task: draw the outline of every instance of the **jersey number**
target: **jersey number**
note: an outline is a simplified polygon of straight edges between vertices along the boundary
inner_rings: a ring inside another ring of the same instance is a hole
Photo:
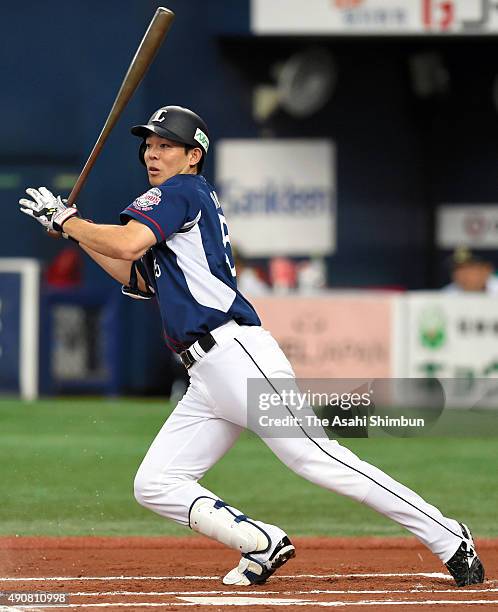
[[[236,277],[236,271],[234,263],[232,263],[233,257],[229,235],[228,230],[228,226],[225,218],[223,214],[218,214],[220,222],[222,235],[223,243],[225,250],[225,259],[228,267],[231,273],[232,277]]]
[[[154,270],[154,274],[156,278],[159,278],[161,275],[161,269],[155,257],[154,256],[153,262]]]
[[[222,238],[225,251],[225,258],[227,266],[231,273],[232,277],[236,278],[236,272],[235,265],[233,261],[233,255],[230,240],[228,226],[224,215],[219,212],[218,211],[218,215],[220,223]],[[214,190],[210,195],[218,210],[219,211],[221,207],[218,197]]]

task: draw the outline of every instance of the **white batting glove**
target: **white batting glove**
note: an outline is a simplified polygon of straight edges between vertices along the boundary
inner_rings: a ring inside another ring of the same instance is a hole
[[[46,230],[54,230],[60,232],[65,221],[74,216],[79,216],[78,210],[74,207],[68,207],[63,201],[60,196],[54,196],[45,186],[38,189],[30,188],[26,189],[26,192],[33,200],[23,198],[19,200],[20,211],[36,219]]]

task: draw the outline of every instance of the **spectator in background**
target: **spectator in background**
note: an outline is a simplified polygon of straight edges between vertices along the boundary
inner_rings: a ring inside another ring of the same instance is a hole
[[[232,246],[232,253],[234,258],[234,262],[237,275],[237,285],[239,289],[243,294],[247,294],[256,297],[269,294],[272,290],[264,281],[256,268],[250,266],[247,260],[242,254],[238,247]]]
[[[82,282],[82,270],[83,264],[81,256],[76,248],[70,246],[61,250],[50,263],[45,273],[45,282],[51,287],[59,289],[73,289],[80,286]]]
[[[498,279],[494,274],[494,268],[491,262],[477,256],[466,247],[459,247],[453,252],[450,263],[452,270],[451,274],[452,278],[452,282],[443,288],[443,291],[454,294],[468,292],[482,292],[492,295],[498,295]]]
[[[273,257],[270,261],[269,265],[270,273],[270,279],[274,293],[282,295],[290,293],[295,289],[297,282],[297,266],[291,259],[284,257]]]
[[[303,294],[316,293],[326,289],[327,283],[327,269],[323,257],[316,255],[298,265],[297,272],[297,279],[298,291]]]

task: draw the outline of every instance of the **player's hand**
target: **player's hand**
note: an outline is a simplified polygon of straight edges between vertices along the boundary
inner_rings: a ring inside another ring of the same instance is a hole
[[[60,196],[54,196],[45,186],[38,189],[30,188],[26,189],[26,193],[33,199],[20,198],[19,203],[21,212],[36,219],[47,231],[54,230],[61,233],[64,221],[78,214],[76,207],[68,207]]]

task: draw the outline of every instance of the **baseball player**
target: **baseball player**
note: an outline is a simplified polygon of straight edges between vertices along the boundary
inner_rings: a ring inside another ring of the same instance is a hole
[[[241,552],[240,563],[223,578],[224,585],[251,585],[263,583],[296,553],[288,535],[277,526],[251,518],[198,483],[201,478],[231,448],[248,422],[247,379],[257,379],[271,391],[277,391],[275,380],[293,381],[294,374],[290,363],[269,332],[262,328],[253,306],[237,289],[236,276],[226,219],[215,190],[200,173],[210,145],[207,124],[194,112],[176,105],[158,109],[146,124],[134,126],[130,132],[141,139],[139,158],[146,168],[151,187],[121,212],[121,225],[100,225],[80,218],[77,208],[70,207],[44,187],[25,190],[31,199],[20,199],[20,209],[48,229],[60,231],[79,243],[82,249],[123,286],[123,294],[139,299],[158,299],[166,342],[180,357],[190,376],[190,387],[152,443],[135,477],[134,490],[137,501],[147,508]],[[299,436],[289,437],[271,436],[262,438],[278,458],[293,471],[316,484],[359,501],[404,526],[441,559],[459,586],[484,582],[484,570],[467,526],[447,517],[421,497],[326,436],[313,436],[301,426]]]

